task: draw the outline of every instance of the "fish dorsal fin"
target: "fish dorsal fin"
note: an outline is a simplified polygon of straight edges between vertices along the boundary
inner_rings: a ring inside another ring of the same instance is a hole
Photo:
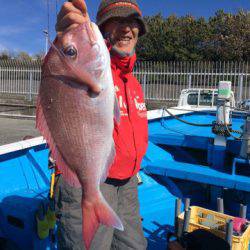
[[[115,95],[114,106],[114,118],[117,123],[120,123],[120,109],[117,97]]]

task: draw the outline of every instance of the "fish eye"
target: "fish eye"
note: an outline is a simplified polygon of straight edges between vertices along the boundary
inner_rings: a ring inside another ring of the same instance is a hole
[[[63,49],[63,53],[67,56],[73,58],[75,58],[77,55],[77,50],[73,45],[69,45],[71,46],[68,46],[64,48]]]

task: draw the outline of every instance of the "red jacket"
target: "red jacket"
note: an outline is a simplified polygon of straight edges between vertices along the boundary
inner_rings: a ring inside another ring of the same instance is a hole
[[[142,87],[132,73],[133,68],[136,60],[136,56],[135,54],[131,57],[122,58],[117,55],[111,55],[111,65],[116,94],[120,108],[121,119],[119,124],[115,123],[113,135],[114,141],[115,142],[116,156],[110,169],[108,177],[118,179],[126,179],[133,176],[139,171],[141,162],[147,148],[148,140],[148,131],[147,112],[143,95]]]

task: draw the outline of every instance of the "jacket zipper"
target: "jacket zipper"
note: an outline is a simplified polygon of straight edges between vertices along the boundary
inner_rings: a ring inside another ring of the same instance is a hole
[[[131,99],[131,98],[128,101],[128,94],[131,97],[130,92],[131,91],[127,89],[127,82],[125,82],[124,79],[126,79],[126,81],[128,80],[125,78],[122,78],[124,84],[125,90],[126,100],[128,113],[128,117],[132,128],[133,138],[134,146],[136,155],[135,158],[134,162],[134,167],[132,172],[133,174],[136,168],[137,160],[137,149],[135,141],[134,127],[130,117],[131,113],[130,106],[132,106]]]

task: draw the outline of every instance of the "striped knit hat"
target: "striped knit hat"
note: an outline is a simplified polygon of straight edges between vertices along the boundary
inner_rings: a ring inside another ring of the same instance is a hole
[[[102,0],[99,6],[97,14],[96,21],[97,24],[100,28],[101,30],[103,24],[108,20],[111,18],[116,17],[131,17],[136,19],[140,25],[140,27],[139,36],[140,36],[144,35],[147,31],[146,25],[142,17],[142,14],[140,9],[136,1],[137,0]]]

